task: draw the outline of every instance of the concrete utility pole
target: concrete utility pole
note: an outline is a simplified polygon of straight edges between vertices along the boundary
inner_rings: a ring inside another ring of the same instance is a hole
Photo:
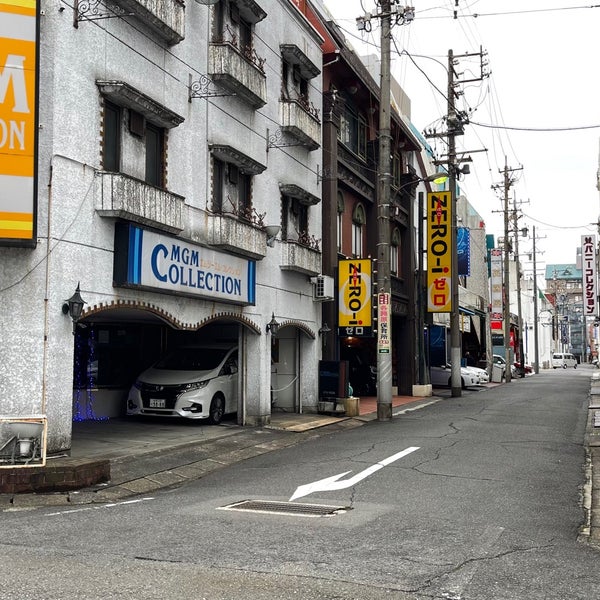
[[[509,256],[510,252],[509,231],[509,192],[512,182],[509,174],[518,169],[508,168],[506,155],[505,158],[505,166],[502,172],[504,176],[503,186],[504,190],[504,287],[504,304],[503,308],[504,334],[504,344],[506,367],[505,377],[508,384],[511,380],[510,339],[510,264]]]
[[[391,287],[390,264],[390,200],[391,168],[390,151],[391,145],[390,60],[391,0],[381,0],[381,61],[379,123],[379,161],[377,205],[378,212],[377,277],[377,393],[377,417],[379,421],[392,420],[392,372],[391,339]]]
[[[509,256],[509,211],[508,196],[510,186],[509,171],[506,156],[505,158],[504,181],[504,303],[503,310],[504,330],[505,370],[505,381],[510,384],[512,374],[510,366],[511,365],[510,354],[510,279]]]
[[[516,280],[518,315],[519,343],[519,352],[520,362],[519,375],[524,378],[525,375],[524,363],[523,330],[522,308],[521,287],[520,259],[519,252],[519,236],[518,219],[516,201],[516,197],[513,197],[513,218],[514,240],[514,253],[516,269]]]
[[[539,374],[539,360],[538,331],[538,296],[537,279],[536,256],[536,237],[535,224],[532,228],[533,236],[533,260],[534,282],[533,290],[534,292],[534,350],[534,370],[536,374]]]
[[[468,173],[468,164],[461,168],[459,162],[469,162],[471,157],[458,159],[456,148],[456,136],[464,134],[464,124],[468,122],[467,116],[456,109],[455,101],[458,95],[455,89],[458,85],[480,81],[488,75],[484,72],[486,64],[483,59],[485,54],[481,49],[479,53],[455,56],[452,50],[448,50],[448,86],[447,99],[448,103],[447,130],[445,133],[428,132],[425,137],[447,137],[448,143],[448,154],[446,160],[435,160],[436,165],[447,165],[449,180],[449,191],[451,195],[451,270],[450,293],[451,298],[450,327],[451,397],[460,397],[462,392],[461,361],[461,344],[459,296],[459,285],[457,243],[457,178],[459,173]],[[457,80],[454,67],[457,59],[478,56],[480,60],[481,76],[474,78]]]
[[[451,227],[452,234],[451,263],[451,300],[450,329],[451,341],[450,345],[451,379],[451,397],[460,397],[462,392],[461,361],[461,337],[460,328],[458,270],[457,245],[457,197],[456,189],[457,185],[456,176],[457,165],[456,154],[456,137],[458,130],[463,130],[456,111],[455,100],[455,78],[453,49],[449,49],[448,54],[448,114],[447,118],[448,132],[448,154],[449,188],[451,195],[452,216]]]

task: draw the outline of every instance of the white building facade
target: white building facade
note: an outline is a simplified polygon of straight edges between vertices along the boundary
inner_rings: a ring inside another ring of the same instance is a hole
[[[72,419],[99,419],[123,416],[128,389],[139,372],[176,344],[222,341],[238,344],[240,364],[238,418],[240,424],[266,424],[273,408],[292,411],[317,410],[320,304],[314,301],[312,279],[322,271],[318,234],[321,230],[320,184],[321,146],[321,37],[292,0],[220,0],[212,6],[178,0],[116,0],[115,5],[42,2],[39,6],[39,92],[36,235],[34,247],[0,244],[0,414],[8,416],[46,415],[48,427],[47,450],[54,453],[70,448]],[[86,303],[76,326],[61,309],[78,285]],[[279,227],[287,231],[285,243],[273,235]],[[273,318],[280,327],[266,331]]]

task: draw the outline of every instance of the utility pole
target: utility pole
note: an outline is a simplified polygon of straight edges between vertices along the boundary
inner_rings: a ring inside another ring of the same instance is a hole
[[[451,397],[460,397],[462,392],[461,361],[461,342],[459,304],[458,268],[457,247],[457,197],[456,189],[457,185],[456,178],[457,165],[456,154],[456,136],[458,132],[462,132],[462,125],[456,112],[455,99],[455,76],[453,51],[451,48],[448,52],[448,114],[447,118],[448,132],[448,154],[449,188],[451,196],[451,279],[451,299],[450,330],[451,340],[450,347],[451,377]]]
[[[519,345],[519,353],[520,361],[519,374],[521,377],[525,377],[524,360],[524,354],[523,339],[524,333],[523,328],[522,309],[520,259],[519,252],[519,238],[518,219],[516,201],[516,197],[513,195],[513,218],[514,240],[514,257],[516,268],[516,280],[518,315]]]
[[[503,180],[504,202],[504,207],[503,211],[504,215],[504,278],[503,287],[504,291],[503,295],[504,299],[503,311],[504,333],[504,346],[506,366],[505,377],[508,384],[511,380],[510,340],[510,263],[509,258],[510,252],[509,231],[509,191],[513,182],[510,177],[510,173],[523,168],[513,169],[508,167],[506,155],[505,157],[505,167],[501,172],[504,176]]]
[[[486,64],[483,59],[485,53],[480,49],[480,53],[455,56],[451,48],[448,52],[447,130],[444,134],[433,131],[426,132],[425,137],[447,137],[448,149],[448,156],[443,160],[435,160],[434,165],[447,165],[449,179],[451,232],[450,253],[451,262],[450,269],[450,296],[451,300],[450,313],[450,329],[451,393],[452,397],[460,397],[462,392],[461,361],[461,333],[460,329],[458,260],[457,249],[457,183],[458,175],[469,173],[468,164],[461,167],[458,163],[471,161],[471,157],[465,157],[463,152],[458,159],[456,148],[456,136],[464,134],[464,124],[468,123],[468,115],[456,109],[455,101],[459,94],[455,89],[459,85],[467,83],[480,81],[489,75],[484,72]],[[457,80],[455,65],[458,58],[480,56],[481,75],[475,78]]]
[[[534,292],[534,354],[534,370],[536,374],[539,374],[539,358],[538,335],[538,295],[537,280],[536,257],[536,235],[535,224],[532,228],[533,234],[533,260],[534,282],[533,290]]]
[[[392,341],[391,331],[392,315],[390,259],[390,208],[391,168],[391,91],[390,87],[391,77],[391,59],[390,55],[392,16],[395,24],[409,24],[415,18],[414,8],[409,6],[397,8],[397,0],[379,0],[380,12],[374,15],[368,13],[357,19],[358,30],[371,31],[370,19],[375,17],[381,20],[381,55],[380,78],[379,127],[379,154],[377,200],[377,258],[378,262],[376,283],[377,289],[377,415],[379,421],[392,420]]]
[[[392,372],[391,339],[391,286],[390,263],[390,226],[389,222],[390,208],[391,163],[390,156],[391,141],[390,64],[391,6],[391,0],[381,0],[381,60],[379,122],[379,160],[377,206],[378,222],[377,271],[377,417],[379,421],[392,420]]]

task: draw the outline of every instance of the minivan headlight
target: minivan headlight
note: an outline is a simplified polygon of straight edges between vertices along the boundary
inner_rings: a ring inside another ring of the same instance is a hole
[[[184,384],[181,386],[181,390],[185,392],[188,391],[196,390],[201,389],[207,386],[210,380],[203,380],[203,381]]]

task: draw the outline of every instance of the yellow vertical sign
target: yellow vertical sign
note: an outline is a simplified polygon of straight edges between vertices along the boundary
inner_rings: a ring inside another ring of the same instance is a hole
[[[452,214],[451,193],[448,191],[428,193],[427,198],[427,304],[429,312],[451,312],[452,308],[451,283],[452,274],[451,263],[454,239],[452,239]]]
[[[338,261],[338,297],[339,301],[338,310],[338,333],[342,336],[372,336],[372,268],[370,259],[349,259]]]
[[[36,212],[35,183],[37,152],[36,120],[37,72],[37,0],[0,0],[0,244],[19,245],[33,245],[35,232],[34,217]]]

